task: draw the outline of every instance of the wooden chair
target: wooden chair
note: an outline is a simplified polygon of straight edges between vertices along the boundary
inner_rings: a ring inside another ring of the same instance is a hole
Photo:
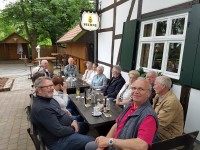
[[[36,129],[34,128],[32,132],[30,128],[28,128],[27,131],[33,142],[36,149],[37,150],[47,150],[47,149],[41,137],[38,133]]]
[[[148,150],[168,150],[177,148],[179,150],[193,150],[193,145],[199,132],[200,131],[195,131],[193,132],[189,132],[191,133],[184,134],[180,136],[176,137],[175,138],[162,141],[155,143],[153,143],[152,147]]]
[[[30,128],[27,129],[27,131],[33,142],[36,149],[37,150],[47,150],[47,149],[42,138],[39,134],[37,129],[32,123],[30,119],[30,117],[31,107],[34,95],[32,94],[30,94],[31,102],[30,106],[28,106],[24,109],[26,109],[27,117],[27,119],[30,123]]]

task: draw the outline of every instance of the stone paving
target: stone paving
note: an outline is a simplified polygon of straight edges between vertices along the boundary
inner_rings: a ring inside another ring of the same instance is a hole
[[[0,92],[0,150],[35,150],[35,148],[32,142],[32,141],[26,131],[29,126],[27,119],[27,117],[25,111],[25,107],[30,104],[29,94],[31,91],[31,84],[32,84],[30,79],[28,79],[28,74],[30,74],[30,72],[29,67],[28,67],[23,64],[0,64],[0,77],[8,77],[14,79],[13,87],[12,87],[11,91],[4,92]]]

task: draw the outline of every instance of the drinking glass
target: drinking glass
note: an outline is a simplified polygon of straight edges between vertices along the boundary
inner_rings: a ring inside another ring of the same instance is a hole
[[[91,105],[91,97],[87,97],[86,100],[85,104],[87,105]]]
[[[80,88],[78,87],[76,87],[76,95],[79,96],[81,95],[79,95],[80,93]]]
[[[106,113],[110,115],[110,101],[107,97],[106,104]]]

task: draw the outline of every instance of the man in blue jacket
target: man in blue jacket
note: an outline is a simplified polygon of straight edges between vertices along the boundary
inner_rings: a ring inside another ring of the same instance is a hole
[[[88,136],[79,134],[80,133],[84,133],[83,129],[79,128],[78,124],[75,120],[71,120],[71,117],[66,114],[66,112],[62,111],[57,101],[52,98],[53,96],[53,83],[50,78],[46,77],[40,77],[35,81],[34,85],[36,89],[36,96],[33,101],[31,112],[31,120],[33,124],[38,130],[46,145],[50,150],[64,150],[68,149],[77,150],[83,150],[87,142],[94,140],[93,138]]]
[[[104,91],[104,96],[106,96],[110,99],[112,100],[116,99],[117,95],[121,89],[124,84],[125,84],[125,80],[124,79],[121,75],[121,67],[117,65],[114,65],[112,69],[112,77],[109,82],[108,85]]]

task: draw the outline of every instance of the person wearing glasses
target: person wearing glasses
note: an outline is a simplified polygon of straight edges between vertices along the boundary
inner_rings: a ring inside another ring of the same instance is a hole
[[[183,134],[184,120],[183,108],[180,102],[177,98],[175,94],[170,90],[172,85],[172,82],[170,78],[166,76],[160,76],[156,78],[154,85],[154,89],[156,93],[156,95],[154,99],[153,100],[153,107],[158,116],[159,123],[159,127],[157,133],[156,139],[154,141],[156,142],[162,140],[170,139]]]
[[[151,90],[151,86],[146,79],[139,77],[131,86],[132,92],[132,96],[134,100],[132,103],[127,104],[119,116],[116,120],[116,122],[112,127],[108,133],[106,137],[105,136],[101,136],[97,137],[95,141],[91,142],[90,142],[86,145],[85,150],[102,150],[108,147],[109,147],[109,150],[124,149],[138,149],[147,150],[152,144],[152,142],[155,136],[157,128],[158,128],[158,123],[157,116],[148,99],[150,95]]]
[[[49,150],[58,150],[56,149],[62,150],[67,149],[80,150],[84,149],[85,145],[89,142],[93,140],[95,138],[89,137],[91,136],[81,135],[83,134],[81,127],[80,129],[76,120],[72,120],[70,116],[66,115],[66,112],[61,109],[58,102],[57,101],[53,99],[53,95],[54,87],[53,83],[51,79],[47,77],[38,77],[34,83],[34,84],[36,91],[36,96],[34,97],[31,112],[31,121],[33,125],[37,128],[39,133],[43,139],[45,144]]]
[[[129,102],[133,100],[131,94],[132,93],[131,86],[134,81],[140,76],[140,73],[136,70],[132,70],[128,73],[129,79],[130,80],[126,83],[124,85],[118,94],[116,100],[116,104],[120,106],[124,106],[129,103]]]

